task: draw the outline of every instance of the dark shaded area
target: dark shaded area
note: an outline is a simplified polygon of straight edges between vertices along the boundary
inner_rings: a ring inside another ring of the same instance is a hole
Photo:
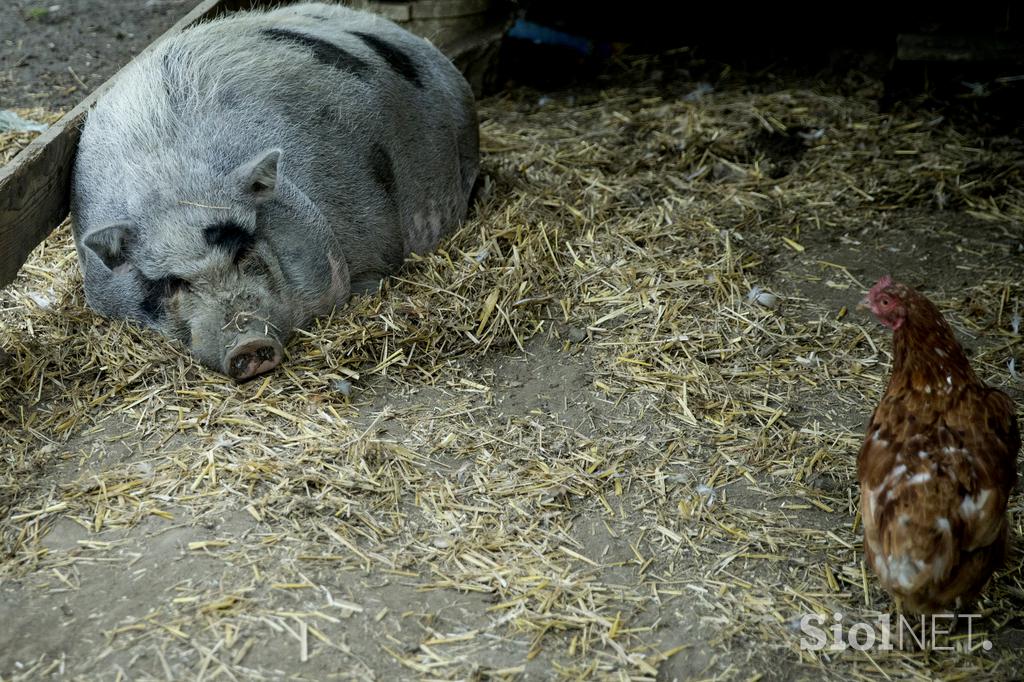
[[[667,3],[643,0],[627,4],[581,0],[523,0],[521,17],[532,24],[533,37],[515,33],[503,45],[497,85],[524,84],[543,90],[567,87],[597,78],[615,80],[619,58],[631,54],[658,55],[650,60],[649,76],[664,83],[667,92],[691,90],[701,81],[715,88],[740,84],[754,91],[772,89],[785,81],[789,87],[825,82],[848,93],[881,82],[877,98],[881,111],[907,106],[933,109],[957,122],[978,125],[985,134],[1013,134],[1021,129],[1024,94],[1024,30],[1021,19],[1023,6],[1005,0],[946,6],[930,3],[864,3],[831,6],[767,3],[751,6],[710,3]]]
[[[915,32],[1003,36],[1020,35],[1021,8],[1010,0],[983,0],[965,5],[944,6],[931,2],[866,2],[828,6],[817,3],[677,3],[654,0],[636,0],[626,3],[597,0],[521,0],[527,18],[565,31],[587,36],[597,41],[631,43],[649,52],[698,43],[728,48],[732,54],[811,53],[839,46],[887,45],[896,33]]]
[[[682,3],[640,0],[628,4],[587,0],[518,0],[519,11],[527,20],[574,37],[572,45],[533,42],[523,38],[506,39],[493,89],[523,83],[545,91],[599,79],[608,83],[623,77],[617,61],[623,54],[651,54],[646,75],[664,84],[666,93],[688,94],[701,81],[714,88],[740,85],[753,91],[826,82],[847,92],[883,86],[876,96],[881,110],[908,107],[932,109],[959,124],[976,126],[987,135],[1015,135],[1021,132],[1024,95],[1024,32],[1021,25],[1022,6],[1006,0],[946,6],[935,3],[859,3],[854,5]],[[70,0],[61,2],[9,0],[0,4],[0,108],[31,106],[71,108],[194,6],[197,0]],[[391,66],[411,79],[420,75],[397,56],[390,55]]]
[[[751,142],[750,156],[755,157],[759,156],[772,165],[768,172],[769,177],[778,178],[787,175],[796,161],[802,157],[807,149],[806,139],[814,133],[806,129],[790,128],[784,133],[774,131],[770,132],[762,128]]]

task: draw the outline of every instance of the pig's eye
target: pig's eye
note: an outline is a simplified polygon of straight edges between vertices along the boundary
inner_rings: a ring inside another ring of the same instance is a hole
[[[244,243],[239,245],[233,256],[232,261],[234,265],[238,265],[250,251],[251,247],[251,243]]]
[[[144,294],[140,303],[140,310],[148,319],[157,320],[162,318],[166,309],[167,299],[172,297],[178,292],[191,290],[191,285],[184,279],[172,276],[163,277],[158,279],[149,279],[140,275],[140,281]]]
[[[181,291],[191,291],[191,284],[182,278],[174,277],[167,277],[165,280],[165,284],[168,295],[173,295]]]

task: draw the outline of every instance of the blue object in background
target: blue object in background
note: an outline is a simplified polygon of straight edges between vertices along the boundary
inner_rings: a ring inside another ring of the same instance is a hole
[[[588,39],[544,26],[528,21],[520,19],[510,28],[507,34],[510,37],[530,41],[536,44],[541,44],[561,46],[569,48],[585,56],[591,56],[594,52],[594,44]]]
[[[12,131],[14,132],[37,131],[43,131],[50,127],[46,124],[38,123],[24,119],[19,116],[12,111],[6,110],[0,110],[0,132]]]

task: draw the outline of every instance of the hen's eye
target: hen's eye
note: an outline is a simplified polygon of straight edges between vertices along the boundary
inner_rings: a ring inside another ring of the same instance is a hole
[[[880,298],[880,305],[884,307],[888,307],[889,306],[891,302],[889,298],[884,296]]]

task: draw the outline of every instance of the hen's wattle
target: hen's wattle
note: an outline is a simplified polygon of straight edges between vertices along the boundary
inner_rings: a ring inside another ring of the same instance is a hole
[[[1005,393],[985,385],[975,374],[947,322],[931,301],[907,286],[883,277],[869,293],[868,305],[882,323],[894,329],[893,369],[888,386],[870,421],[858,459],[865,557],[887,591],[901,599],[905,609],[917,613],[933,613],[959,607],[976,596],[1002,561],[1007,541],[1007,499],[1017,480],[1016,457],[1021,445],[1015,406]]]

